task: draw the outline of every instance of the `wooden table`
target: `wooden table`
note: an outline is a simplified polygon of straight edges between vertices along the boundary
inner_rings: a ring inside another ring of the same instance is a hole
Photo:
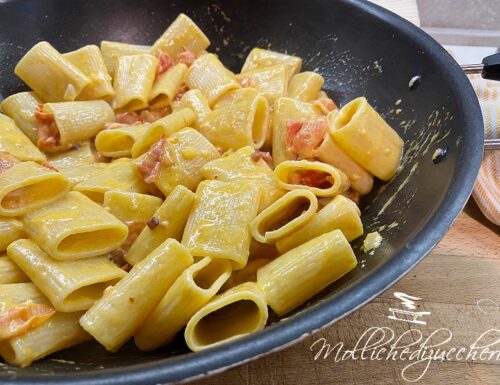
[[[404,379],[412,380],[422,373],[424,365],[414,366],[406,370],[402,378],[402,371],[409,362],[400,360],[354,360],[350,358],[344,361],[335,362],[335,351],[327,358],[313,359],[320,348],[321,340],[310,350],[312,344],[324,337],[332,347],[342,340],[346,348],[352,349],[363,333],[371,327],[390,327],[397,337],[410,329],[419,329],[425,339],[436,329],[445,328],[452,332],[452,341],[439,347],[448,351],[452,348],[468,347],[482,334],[491,329],[490,339],[484,343],[496,343],[489,348],[499,352],[497,360],[465,360],[463,356],[455,357],[451,353],[449,359],[442,362],[434,361],[418,383],[428,385],[460,385],[464,384],[485,385],[500,385],[500,228],[486,221],[474,203],[470,201],[448,234],[429,255],[413,270],[390,289],[362,308],[329,328],[286,349],[211,377],[189,383],[193,385],[284,384],[358,384],[362,385],[377,384],[409,384]],[[394,297],[394,292],[402,292],[422,299],[415,302],[415,311],[432,313],[418,319],[425,319],[427,325],[420,325],[388,319],[389,308],[403,308],[400,300]],[[416,342],[420,336],[415,330],[411,336],[407,333],[407,343]],[[433,341],[443,341],[445,330],[436,334]]]

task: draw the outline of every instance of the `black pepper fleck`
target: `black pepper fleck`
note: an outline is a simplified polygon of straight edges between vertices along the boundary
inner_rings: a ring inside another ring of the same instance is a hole
[[[147,224],[148,228],[152,230],[156,228],[159,225],[160,221],[158,217],[153,216],[152,218],[148,220]]]

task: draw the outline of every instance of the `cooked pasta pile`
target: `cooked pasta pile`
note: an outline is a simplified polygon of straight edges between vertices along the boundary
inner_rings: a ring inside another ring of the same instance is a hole
[[[363,234],[358,200],[372,189],[374,177],[387,181],[396,174],[404,143],[362,96],[339,109],[322,89],[324,78],[318,73],[301,70],[301,58],[254,47],[238,75],[227,69],[215,54],[207,52],[210,41],[189,17],[181,13],[152,47],[107,41],[62,54],[45,41],[32,46],[15,68],[15,72],[33,91],[13,94],[1,103],[0,136],[0,355],[10,364],[25,366],[51,353],[94,338],[109,351],[115,351],[132,337],[140,350],[152,350],[169,343],[182,329],[189,349],[199,351],[265,328],[269,308],[282,317],[356,267],[357,261],[349,242]]]

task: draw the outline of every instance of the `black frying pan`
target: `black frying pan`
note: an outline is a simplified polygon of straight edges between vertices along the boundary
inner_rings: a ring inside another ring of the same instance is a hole
[[[264,331],[223,346],[198,353],[189,353],[181,338],[172,345],[151,353],[140,353],[131,343],[115,354],[108,354],[95,343],[88,343],[57,354],[23,369],[0,366],[0,382],[44,383],[149,384],[180,380],[229,367],[282,347],[336,321],[363,305],[394,283],[415,266],[445,234],[463,207],[471,192],[482,156],[483,124],[476,96],[459,66],[434,40],[414,26],[393,14],[365,1],[290,0],[222,1],[181,0],[173,1],[6,0],[0,2],[0,98],[23,89],[23,85],[13,74],[14,65],[32,45],[46,39],[61,51],[69,51],[86,44],[99,44],[101,39],[150,44],[180,12],[185,12],[199,24],[213,42],[211,47],[231,69],[238,71],[246,54],[254,45],[297,54],[304,58],[304,69],[318,70],[325,78],[329,95],[341,106],[356,96],[365,95],[405,140],[404,168],[384,190],[371,196],[362,216],[368,232],[397,222],[395,227],[381,231],[385,241],[372,257],[359,251],[360,242],[355,243],[358,259],[366,262],[297,311],[282,321],[275,321]],[[436,164],[431,160],[435,149],[448,147],[447,155]],[[409,81],[417,74],[422,77],[410,90]],[[51,360],[51,358],[74,361],[74,364]]]

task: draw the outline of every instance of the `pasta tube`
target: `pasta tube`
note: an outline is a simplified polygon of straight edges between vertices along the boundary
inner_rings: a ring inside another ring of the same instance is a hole
[[[156,308],[148,316],[135,335],[134,339],[137,346],[142,350],[152,350],[170,342],[174,337],[188,322],[192,316],[215,296],[221,287],[231,275],[231,266],[230,261],[206,257],[188,268],[181,274],[170,288]]]
[[[112,108],[104,101],[96,100],[94,101],[62,102],[60,103],[46,103],[43,108],[43,112],[52,114],[60,137],[59,141],[62,146],[91,138],[103,129],[106,123],[113,122],[115,117]]]
[[[145,194],[117,191],[107,191],[104,195],[103,207],[119,220],[125,223],[136,222],[142,222],[145,224],[153,215],[158,209],[162,203],[161,199],[157,197]]]
[[[387,181],[395,175],[402,155],[403,147],[403,141],[399,136],[369,104],[364,96],[347,103],[339,112],[330,128],[330,131],[334,139],[350,157],[371,173],[382,180]]]
[[[78,96],[78,100],[85,100],[108,99],[112,98],[115,93],[111,83],[111,78],[102,57],[99,47],[92,45],[87,45],[77,50],[64,54],[62,56],[77,68],[90,79],[90,83],[86,86]]]
[[[5,361],[12,365],[23,367],[29,366],[34,361],[40,359],[50,354],[78,344],[90,340],[90,336],[81,328],[78,322],[83,312],[69,313],[57,312],[41,325],[23,335],[0,341],[0,354]]]
[[[65,176],[68,181],[70,188],[74,190],[75,186],[99,174],[109,167],[109,164],[103,163],[93,163],[91,164],[83,164],[78,166],[74,166],[64,167],[59,166],[59,171]],[[97,194],[97,196],[95,195],[93,196],[97,199],[103,199],[103,194],[102,196]],[[90,194],[91,196],[94,194]]]
[[[248,89],[240,91],[238,96],[233,102],[217,108],[207,114],[203,122],[200,124],[199,131],[206,137],[216,146],[222,148],[223,150],[236,149],[246,146],[252,146],[259,149],[264,143],[269,123],[269,106],[265,97],[259,94],[253,89]]]
[[[68,193],[66,197],[27,214],[23,219],[27,232],[34,241],[53,258],[64,261],[98,256],[116,249],[124,242],[128,233],[127,227],[104,209],[80,193],[73,191]]]
[[[96,160],[92,150],[91,142],[88,140],[81,142],[70,150],[62,153],[52,154],[48,156],[48,161],[51,166],[55,167],[59,170],[82,166],[84,165],[95,164]]]
[[[123,191],[141,193],[149,193],[149,186],[144,182],[140,176],[136,166],[131,159],[125,158],[114,160],[111,164],[106,164],[104,168],[96,170],[94,174],[75,186],[74,190],[82,193],[97,203],[102,203],[104,198],[104,193],[108,191]]]
[[[337,195],[316,214],[307,224],[285,237],[277,241],[276,246],[281,254],[327,232],[340,229],[349,242],[357,238],[363,234],[363,225],[361,221],[359,208],[349,199],[341,195]]]
[[[151,53],[156,55],[163,52],[175,58],[186,49],[197,55],[201,54],[210,44],[209,40],[197,25],[186,15],[182,13],[178,15],[178,16],[161,36],[160,38],[156,40],[151,49]]]
[[[289,312],[304,303],[327,286],[353,269],[358,263],[350,245],[340,230],[334,230],[311,240],[284,254],[258,270],[257,275],[257,284],[264,294],[267,304],[280,316]]]
[[[184,83],[184,78],[188,67],[184,64],[180,63],[158,76],[153,85],[149,98],[149,104],[153,107],[158,108],[168,106],[174,98]]]
[[[266,97],[270,105],[274,103],[276,99],[287,95],[288,83],[291,75],[290,70],[286,65],[276,65],[270,67],[258,68],[253,70],[247,71],[243,74],[238,76],[240,80],[244,79],[249,82],[250,86],[255,88]]]
[[[12,284],[28,282],[31,280],[26,275],[8,256],[4,255],[0,255],[0,284]]]
[[[197,191],[197,198],[185,228],[182,243],[189,249],[193,256],[200,257],[206,256],[231,260],[235,269],[241,269],[246,265],[249,254],[249,248],[251,236],[249,228],[249,224],[256,215],[259,206],[261,191],[260,186],[243,181],[236,183],[213,181],[204,181],[199,184]]]
[[[191,109],[194,113],[194,118],[191,126],[199,131],[201,124],[205,121],[210,109],[207,99],[200,90],[195,89],[187,92],[181,99],[178,104],[177,109],[187,108]]]
[[[150,219],[149,225],[143,229],[127,253],[125,258],[129,264],[134,265],[143,259],[168,238],[172,238],[180,241],[188,218],[195,200],[195,194],[180,184],[170,193],[160,207],[158,208]]]
[[[349,179],[341,171],[330,165],[320,162],[301,160],[303,161],[286,161],[278,165],[274,170],[275,176],[281,187],[287,190],[291,190],[301,188],[309,190],[319,197],[330,197],[344,192],[348,190],[350,185]]]
[[[20,92],[12,95],[6,98],[0,105],[1,109],[5,115],[9,116],[21,130],[32,142],[36,144],[38,131],[40,123],[35,116],[35,112],[37,105],[42,103],[42,99],[34,92]]]
[[[62,174],[51,169],[41,166],[34,162],[23,162],[15,165],[0,174],[0,215],[10,217],[23,215],[30,211],[53,202],[65,196],[69,189],[68,182]]]
[[[308,71],[297,74],[292,77],[288,86],[288,92],[287,96],[291,98],[299,100],[305,102],[311,102],[317,99],[324,83],[324,78],[317,73]]]
[[[268,312],[265,300],[262,293],[258,288],[255,283],[248,282],[232,288],[213,299],[196,313],[189,321],[185,330],[185,340],[189,348],[193,351],[198,351],[230,341],[248,334],[256,332],[264,328],[266,324],[268,316]]]
[[[274,110],[272,120],[272,131],[273,135],[272,146],[273,161],[275,167],[286,160],[295,160],[297,156],[287,149],[286,140],[287,139],[288,125],[292,122],[297,121],[301,122],[311,120],[320,115],[311,103],[306,103],[290,98],[279,98],[274,105]]]
[[[116,158],[125,157],[130,157],[132,154],[132,148],[137,143],[150,127],[150,124],[142,124],[138,125],[134,125],[108,129],[98,133],[95,139],[95,145],[98,152],[104,156]]]
[[[46,157],[40,151],[21,130],[17,127],[12,119],[0,113],[0,152],[7,152],[22,161],[33,161],[42,163],[46,161]]]
[[[303,189],[293,190],[288,192],[260,213],[250,224],[250,228],[253,238],[262,243],[273,243],[282,238],[288,235],[310,221],[316,212],[318,207],[318,202],[316,197],[311,191]]]
[[[315,155],[318,159],[335,167],[342,171],[349,179],[351,188],[356,191],[361,195],[365,195],[369,193],[373,186],[373,175],[364,169],[353,160],[334,140],[330,133],[327,133],[322,143],[315,151]]]
[[[116,93],[113,105],[114,110],[127,111],[133,111],[146,108],[148,105],[148,97],[151,91],[155,78],[158,62],[157,58],[148,54],[136,54],[138,55],[123,56],[119,57],[113,84]]]
[[[104,62],[109,74],[113,77],[115,76],[115,73],[118,62],[118,58],[124,56],[142,54],[148,54],[151,48],[150,46],[142,45],[138,45],[118,42],[108,41],[101,41],[100,47],[102,58]]]
[[[102,296],[104,290],[126,275],[126,272],[118,267],[105,256],[73,261],[59,261],[50,257],[45,253],[31,240],[23,239],[14,242],[7,248],[7,254],[16,264],[37,286],[49,299],[57,310],[65,312],[72,312],[87,309]]]
[[[136,158],[147,152],[153,144],[157,142],[163,136],[170,136],[181,129],[187,127],[189,127],[195,118],[194,112],[188,108],[182,108],[169,115],[166,116],[150,124],[142,136],[136,140],[132,147],[132,157]]]
[[[191,128],[186,128],[177,132],[165,141],[165,145],[159,173],[154,183],[167,196],[178,185],[182,185],[191,190],[195,190],[198,184],[203,178],[200,171],[202,166],[208,162],[219,157],[220,155],[216,148],[201,134],[197,131]]]
[[[6,339],[0,340],[0,356],[10,364],[24,367],[30,365],[34,361],[54,352],[87,340],[91,338],[78,325],[78,319],[83,313],[64,313],[56,312],[47,299],[33,283],[18,283],[14,284],[0,284],[0,309],[9,311],[4,319],[9,320],[9,315],[14,315],[13,323],[17,325],[18,333]]]
[[[269,67],[277,65],[285,65],[289,67],[289,70],[292,75],[297,73],[300,71],[302,64],[302,59],[299,57],[259,48],[254,48],[248,55],[242,68],[240,73],[245,73],[255,69]]]
[[[1,233],[0,242],[0,251],[4,251],[10,243],[18,239],[23,238],[25,234],[23,224],[18,220],[14,218],[4,218],[0,217],[0,235]]]
[[[247,181],[251,181],[260,185],[263,191],[259,212],[267,207],[283,195],[287,191],[280,187],[276,179],[272,170],[265,160],[260,157],[255,158],[255,149],[248,146],[226,155],[218,159],[213,160],[202,167],[201,172],[204,178],[228,182]]]
[[[109,351],[115,351],[133,335],[141,325],[151,311],[155,308],[183,270],[190,266],[193,262],[193,258],[186,249],[175,240],[168,239],[146,258],[134,266],[127,276],[116,285],[105,292],[103,297],[88,310],[80,320],[81,326]]]
[[[216,100],[229,91],[240,88],[240,86],[233,73],[226,68],[214,54],[203,54],[190,66],[186,74],[185,82],[190,89],[198,89],[206,95],[210,106],[214,104]]]
[[[68,101],[74,101],[82,91],[91,81],[88,77],[66,59],[52,46],[47,41],[42,41],[33,46],[21,59],[16,66],[14,72],[22,80],[45,101],[51,102]]]

